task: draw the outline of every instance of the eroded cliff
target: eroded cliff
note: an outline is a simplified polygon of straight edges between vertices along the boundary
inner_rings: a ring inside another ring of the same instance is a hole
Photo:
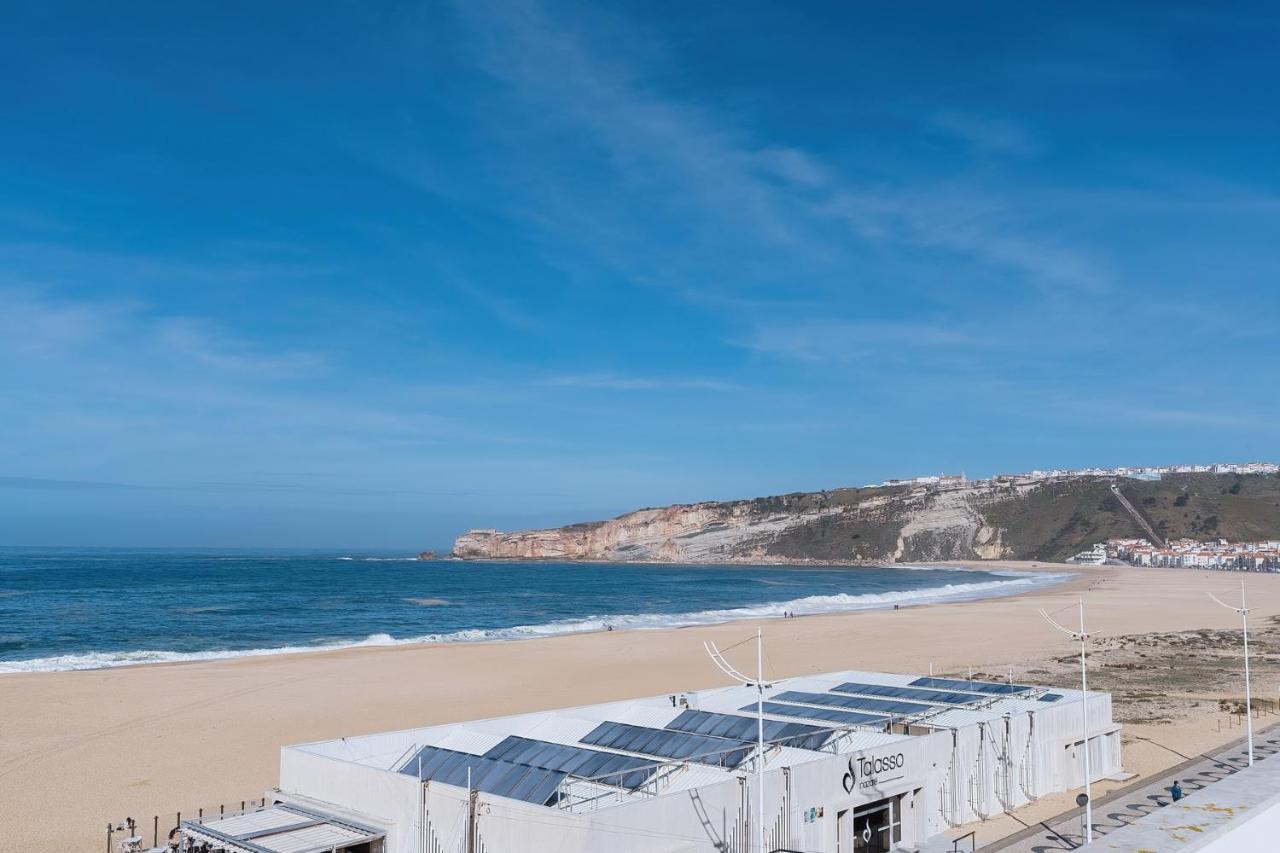
[[[474,529],[455,540],[454,555],[464,559],[577,560],[696,562],[900,562],[966,559],[1062,559],[1105,538],[1145,535],[1110,491],[1111,477],[1072,476],[1041,479],[1008,478],[959,484],[842,489],[727,502],[708,502],[634,511],[614,519],[551,529],[510,532]],[[1177,475],[1155,482],[1123,481],[1124,494],[1167,536],[1219,535],[1240,539],[1280,537],[1280,478],[1266,475]]]

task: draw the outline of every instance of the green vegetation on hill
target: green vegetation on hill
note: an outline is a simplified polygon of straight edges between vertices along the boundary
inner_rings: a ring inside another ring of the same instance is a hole
[[[1280,475],[1212,475],[1174,475],[1158,482],[1136,484],[1124,487],[1124,493],[1151,521],[1158,532],[1167,539],[1182,538],[1223,538],[1233,541],[1251,541],[1280,538]]]
[[[1118,480],[1122,493],[1165,539],[1222,537],[1232,541],[1249,541],[1280,537],[1280,477],[1272,475],[1246,475],[1174,474],[1157,481]],[[1146,537],[1144,532],[1110,491],[1110,478],[1083,478],[1047,486],[1030,494],[993,504],[982,510],[989,523],[1003,528],[1012,559],[1062,560],[1096,543],[1111,538]]]
[[[1112,482],[1164,539],[1221,537],[1238,542],[1280,537],[1280,476],[1188,474],[1168,476],[1158,481],[1086,477],[1052,481],[1031,490],[994,486],[976,487],[963,501],[976,527],[986,526],[999,533],[1003,556],[1010,559],[1063,560],[1106,539],[1148,536],[1110,490]],[[956,559],[990,555],[977,553],[973,533],[962,526],[917,530],[903,537],[911,520],[926,517],[943,496],[936,493],[921,499],[919,490],[896,488],[791,495],[752,501],[752,511],[767,513],[852,505],[876,495],[888,500],[874,510],[833,514],[787,530],[767,544],[769,555],[790,559],[834,560],[899,558],[905,560]]]

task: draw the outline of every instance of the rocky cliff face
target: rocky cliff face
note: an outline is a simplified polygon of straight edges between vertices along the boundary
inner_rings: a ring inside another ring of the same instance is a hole
[[[1066,477],[1045,479],[1004,478],[963,484],[842,489],[729,502],[710,502],[639,510],[610,520],[550,529],[513,532],[474,529],[455,540],[454,555],[464,559],[566,560],[701,562],[900,562],[959,559],[1062,559],[1106,538],[1145,535],[1110,492],[1111,477]],[[1220,535],[1241,540],[1280,537],[1280,477],[1257,475],[1178,475],[1156,482],[1123,481],[1123,492],[1166,536]]]
[[[808,525],[837,511],[826,507],[771,511],[756,506],[754,500],[729,503],[711,502],[640,510],[609,521],[580,524],[562,528],[505,533],[489,530],[473,530],[456,539],[454,556],[473,559],[479,558],[680,561],[702,562],[725,560],[757,552],[756,544],[779,538],[792,528]]]

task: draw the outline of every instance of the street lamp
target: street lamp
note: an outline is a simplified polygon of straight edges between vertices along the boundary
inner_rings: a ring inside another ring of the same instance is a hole
[[[1087,642],[1090,635],[1085,629],[1085,606],[1083,596],[1078,602],[1079,616],[1079,630],[1066,628],[1051,617],[1069,608],[1065,607],[1048,614],[1043,608],[1039,610],[1040,615],[1055,628],[1080,641],[1081,700],[1083,735],[1083,754],[1084,774],[1085,844],[1092,843],[1093,837],[1091,813],[1092,809],[1091,786],[1091,772],[1089,752],[1089,725],[1087,707],[1088,694],[1087,689],[1086,654]]]
[[[757,812],[759,847],[760,853],[766,853],[766,834],[764,820],[764,751],[765,747],[764,736],[763,697],[765,688],[773,686],[764,682],[763,673],[763,647],[762,632],[759,628],[756,635],[757,653],[757,676],[754,680],[743,674],[727,662],[719,648],[712,642],[704,642],[704,648],[712,660],[720,670],[745,686],[754,686],[757,690],[757,719],[758,749],[756,764],[757,786]]]
[[[1248,634],[1248,618],[1249,609],[1246,604],[1244,583],[1242,579],[1240,588],[1241,602],[1240,607],[1235,607],[1223,601],[1212,593],[1208,593],[1209,597],[1220,605],[1241,615],[1242,619],[1245,693],[1246,705],[1245,713],[1247,726],[1248,764],[1251,767],[1254,763],[1254,754],[1251,697]]]

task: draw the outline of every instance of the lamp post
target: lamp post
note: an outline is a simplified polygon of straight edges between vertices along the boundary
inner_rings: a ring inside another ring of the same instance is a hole
[[[757,649],[757,676],[754,680],[743,674],[730,665],[716,645],[711,642],[704,642],[704,648],[711,659],[721,671],[745,686],[754,686],[757,691],[757,721],[758,749],[756,763],[758,840],[760,853],[766,853],[766,836],[764,820],[764,772],[763,695],[765,688],[773,686],[763,682],[763,642],[761,629],[757,629],[756,639]]]
[[[1042,609],[1039,610],[1040,615],[1055,628],[1080,642],[1081,699],[1083,738],[1082,745],[1084,774],[1085,844],[1091,843],[1093,839],[1092,824],[1091,772],[1089,750],[1089,726],[1087,704],[1088,699],[1087,684],[1087,668],[1086,664],[1088,633],[1085,626],[1085,606],[1083,596],[1078,602],[1079,618],[1079,629],[1075,630],[1062,626],[1051,617],[1068,607],[1049,613]]]
[[[1248,766],[1254,766],[1254,752],[1252,718],[1249,652],[1248,629],[1248,618],[1249,608],[1247,608],[1244,583],[1242,579],[1240,590],[1241,602],[1240,607],[1235,607],[1223,601],[1212,593],[1208,593],[1209,597],[1220,605],[1241,615],[1242,621],[1244,669],[1244,679],[1246,706],[1245,712],[1247,728],[1248,760]]]

